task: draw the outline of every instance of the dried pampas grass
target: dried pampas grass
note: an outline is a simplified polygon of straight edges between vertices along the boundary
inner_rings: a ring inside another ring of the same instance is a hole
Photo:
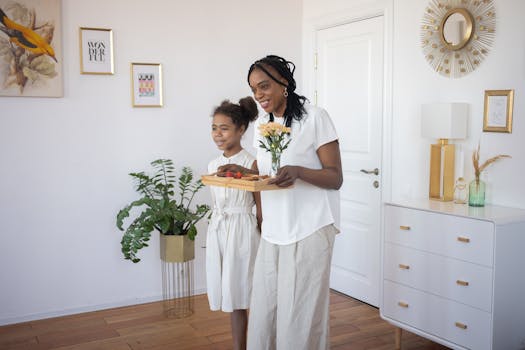
[[[483,163],[480,165],[479,161],[480,153],[480,146],[478,143],[478,147],[473,153],[472,158],[474,170],[475,174],[476,182],[479,182],[479,178],[481,173],[484,170],[490,165],[499,160],[505,158],[512,158],[510,157],[512,156],[503,154],[504,155],[498,155],[488,159]]]

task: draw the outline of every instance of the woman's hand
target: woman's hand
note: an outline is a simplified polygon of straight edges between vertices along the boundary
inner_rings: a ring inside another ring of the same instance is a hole
[[[275,178],[270,179],[269,184],[275,184],[280,187],[287,187],[293,185],[296,179],[300,177],[301,167],[297,166],[292,166],[288,165],[280,168],[279,169]]]
[[[304,181],[322,188],[338,190],[342,186],[343,179],[339,145],[337,140],[326,144],[318,148],[317,153],[322,166],[322,169],[313,169],[297,166],[284,166],[278,170],[277,176],[268,182],[282,187],[286,187],[291,185],[299,178]]]

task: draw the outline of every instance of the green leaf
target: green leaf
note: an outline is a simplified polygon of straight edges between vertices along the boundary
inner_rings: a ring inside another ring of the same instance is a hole
[[[123,231],[123,220],[128,217],[129,217],[129,211],[127,208],[123,208],[125,209],[120,210],[118,214],[117,215],[117,219],[116,224],[119,229],[119,230]]]
[[[196,225],[190,225],[190,227],[188,231],[188,237],[190,240],[194,240],[196,235],[197,235],[197,230],[195,226]]]
[[[168,221],[167,218],[163,218],[165,219],[159,223],[159,225],[161,229],[161,233],[167,233],[169,229],[170,225],[169,219]]]

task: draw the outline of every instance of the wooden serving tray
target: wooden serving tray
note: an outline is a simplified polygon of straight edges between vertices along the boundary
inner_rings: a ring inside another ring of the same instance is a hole
[[[273,184],[268,184],[270,178],[258,178],[254,180],[252,176],[249,180],[245,178],[237,179],[230,177],[222,177],[214,175],[202,175],[201,178],[202,183],[206,185],[233,188],[252,192],[256,192],[270,190],[274,190],[285,189]]]

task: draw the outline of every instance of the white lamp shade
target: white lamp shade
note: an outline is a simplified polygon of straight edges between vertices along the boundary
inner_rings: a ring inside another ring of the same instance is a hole
[[[421,130],[421,134],[423,137],[436,139],[463,139],[467,137],[468,103],[435,103],[433,104],[426,104],[422,105]]]

